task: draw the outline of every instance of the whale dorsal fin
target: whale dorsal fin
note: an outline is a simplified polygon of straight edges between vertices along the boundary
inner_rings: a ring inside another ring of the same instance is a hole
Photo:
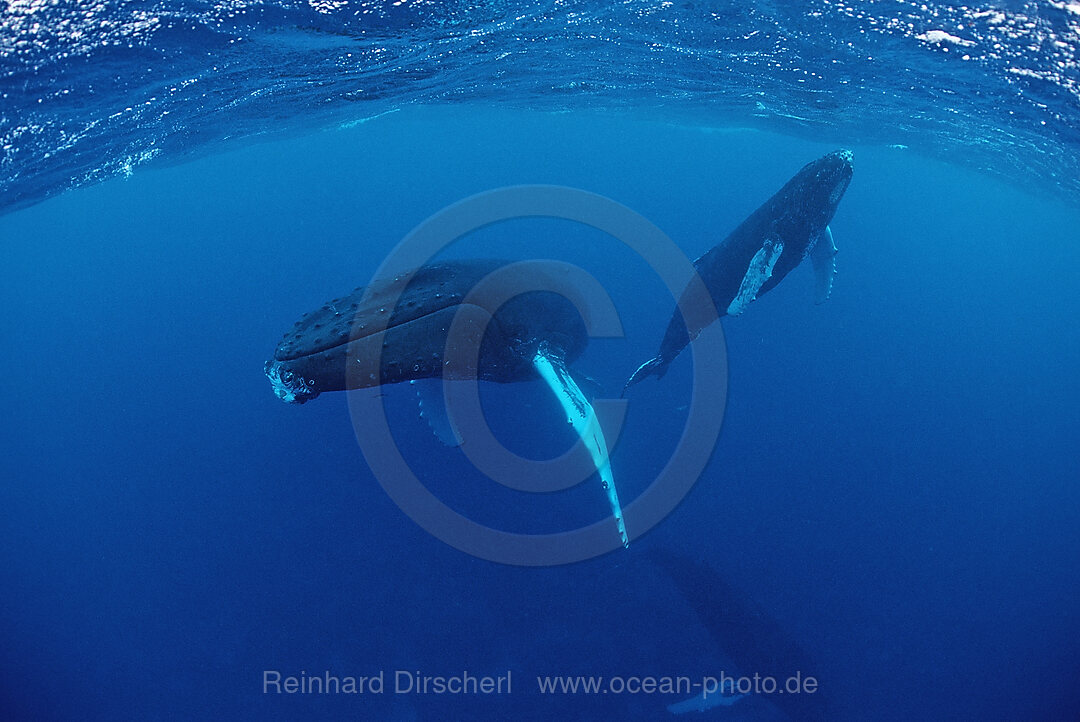
[[[810,255],[816,278],[815,293],[815,303],[820,304],[825,302],[830,297],[836,273],[835,257],[838,251],[830,229],[827,225],[821,236],[812,249]]]

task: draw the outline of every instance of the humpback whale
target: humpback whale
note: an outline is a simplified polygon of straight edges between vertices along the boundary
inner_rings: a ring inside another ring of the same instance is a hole
[[[816,301],[822,303],[830,296],[835,270],[836,249],[829,225],[853,175],[853,153],[841,150],[826,155],[806,165],[774,195],[748,217],[722,241],[693,262],[720,316],[740,314],[759,296],[774,287],[805,258],[810,257],[816,276]],[[623,392],[650,375],[663,376],[671,362],[705,327],[691,319],[686,321],[677,308],[668,325],[657,355],[639,366],[625,384]],[[684,294],[684,301],[688,299],[689,288]]]
[[[538,378],[532,360],[542,342],[567,365],[577,359],[587,344],[586,328],[574,304],[559,294],[543,291],[523,293],[496,307],[496,296],[464,298],[483,279],[510,262],[491,258],[433,264],[390,280],[377,280],[302,316],[280,342],[264,368],[278,397],[285,402],[303,404],[324,392],[376,386],[424,378],[477,379],[506,383]],[[459,363],[447,359],[447,344],[454,315],[460,312],[472,317],[461,335],[451,341],[458,344],[476,344],[479,353]],[[350,373],[350,364],[379,357],[381,366],[364,375]]]
[[[830,718],[826,694],[815,684],[814,689],[802,688],[796,694],[788,685],[789,681],[810,677],[820,683],[818,666],[781,624],[751,598],[727,582],[709,564],[660,548],[653,548],[646,552],[651,562],[667,576],[694,611],[714,642],[733,661],[739,675],[770,677],[778,682],[777,691],[763,696],[793,721],[825,720]],[[732,704],[740,699],[733,689],[717,689],[708,694],[669,706],[669,711],[677,714],[689,711],[702,711],[713,706]]]
[[[474,259],[431,264],[390,279],[377,280],[302,316],[285,335],[263,368],[275,394],[286,403],[303,404],[325,392],[372,387],[429,378],[448,380],[476,379],[504,383],[541,379],[548,385],[588,450],[609,502],[623,546],[629,543],[610,465],[608,448],[594,410],[568,370],[569,365],[580,356],[588,341],[587,327],[556,264],[515,264],[499,259]],[[553,289],[520,291],[523,287]],[[528,274],[528,283],[521,284],[523,274]]]

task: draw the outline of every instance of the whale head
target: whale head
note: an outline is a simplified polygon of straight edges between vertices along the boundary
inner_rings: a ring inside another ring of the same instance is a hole
[[[784,187],[776,196],[783,199],[786,219],[801,226],[801,230],[814,238],[823,231],[832,219],[853,175],[853,153],[849,150],[837,150],[805,165]]]

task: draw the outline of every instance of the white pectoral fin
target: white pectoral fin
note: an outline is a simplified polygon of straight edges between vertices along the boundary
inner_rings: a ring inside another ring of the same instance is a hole
[[[831,294],[835,277],[837,272],[835,260],[838,250],[835,244],[830,228],[827,226],[811,251],[810,256],[816,278],[815,287],[815,303],[820,304],[828,300]]]
[[[593,408],[573,379],[562,358],[549,353],[542,344],[533,359],[534,367],[558,399],[570,422],[590,453],[608,498],[623,547],[629,547],[629,541],[611,469],[607,444]]]
[[[667,706],[668,711],[673,714],[684,714],[688,712],[703,712],[721,706],[731,706],[747,695],[735,693],[728,695],[718,691],[710,692],[705,691],[694,697]]]
[[[733,316],[742,313],[751,302],[755,300],[760,289],[772,275],[772,271],[784,248],[784,244],[778,239],[767,239],[751,260],[741,282],[738,292],[726,310],[726,315]]]

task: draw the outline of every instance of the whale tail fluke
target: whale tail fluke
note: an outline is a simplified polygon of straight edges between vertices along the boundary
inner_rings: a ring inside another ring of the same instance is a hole
[[[654,375],[660,378],[666,373],[667,367],[669,362],[660,356],[658,356],[642,364],[630,377],[625,384],[619,398],[624,398],[630,388],[645,378]]]

